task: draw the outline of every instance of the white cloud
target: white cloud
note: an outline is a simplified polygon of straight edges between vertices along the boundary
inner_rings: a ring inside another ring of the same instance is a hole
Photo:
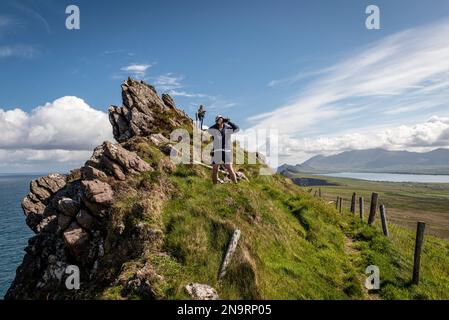
[[[272,81],[269,86],[289,85],[307,77],[314,78],[286,103],[269,112],[251,117],[252,129],[279,129],[282,147],[281,154],[284,159],[292,163],[297,163],[319,153],[334,153],[347,150],[380,147],[390,149],[408,149],[423,150],[439,146],[448,147],[448,118],[435,117],[421,124],[404,126],[403,123],[416,123],[434,114],[448,115],[445,109],[449,99],[449,19],[438,23],[397,33],[358,50],[334,65],[317,71],[284,79]]]
[[[317,154],[321,154],[328,155],[350,150],[359,150],[375,148],[381,148],[389,150],[406,150],[422,152],[441,147],[449,147],[449,118],[434,116],[425,122],[407,126],[403,125],[376,131],[360,133],[355,132],[339,135],[323,136],[311,138],[304,138],[298,139],[292,138],[288,135],[284,135],[279,138],[280,146],[279,155],[283,162],[294,163],[300,163],[309,158]]]
[[[171,73],[169,73],[162,75],[158,76],[155,80],[154,85],[161,90],[171,90],[179,88],[181,88],[184,86],[180,83],[184,78],[183,76],[175,75]]]
[[[297,82],[305,79],[323,74],[331,70],[327,69],[321,69],[323,70],[308,71],[304,71],[296,74],[290,77],[270,81],[268,84],[269,87],[286,86],[293,84]]]
[[[155,79],[154,84],[158,90],[164,91],[172,96],[176,97],[193,98],[203,98],[212,99],[214,98],[205,94],[189,92],[185,90],[180,90],[186,86],[182,82],[185,77],[180,75],[176,75],[172,73],[167,73],[159,76]]]
[[[270,112],[250,118],[256,128],[276,127],[284,133],[292,136],[297,135],[312,127],[325,124],[328,120],[344,119],[353,107],[366,113],[375,111],[386,119],[394,113],[399,119],[404,112],[441,107],[442,102],[449,100],[449,58],[449,20],[437,24],[397,33],[366,47],[335,65],[316,73],[321,75],[304,88],[288,103]],[[285,82],[290,83],[294,78],[270,83],[275,86]],[[357,105],[351,107],[347,105],[355,99]]]
[[[15,164],[15,166],[39,162],[43,163],[58,162],[69,164],[77,163],[79,165],[88,159],[93,149],[104,141],[113,139],[111,127],[106,113],[92,108],[81,99],[76,97],[66,96],[36,108],[30,112],[26,112],[20,109],[6,110],[0,109],[0,126],[2,133],[0,137],[0,160],[3,164],[2,166]]]
[[[120,69],[122,71],[128,73],[137,78],[142,79],[146,77],[147,70],[153,65],[149,64],[131,64],[126,66],[125,66]]]
[[[177,96],[191,98],[204,98],[208,97],[207,95],[199,93],[192,93],[184,91],[172,90],[168,90],[168,94],[172,95],[173,96]]]
[[[0,58],[18,57],[21,58],[32,58],[39,54],[39,50],[33,46],[29,45],[3,45],[5,46],[0,46]]]
[[[212,100],[214,101],[209,105],[208,104],[208,109],[215,111],[217,111],[229,109],[234,107],[237,106],[237,103],[233,102],[231,102],[217,98],[214,97]]]

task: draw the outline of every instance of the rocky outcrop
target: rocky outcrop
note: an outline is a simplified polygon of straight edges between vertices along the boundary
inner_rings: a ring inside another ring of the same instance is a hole
[[[118,142],[123,142],[135,136],[147,136],[153,133],[157,133],[164,130],[179,127],[185,124],[192,125],[192,120],[182,111],[176,108],[174,101],[168,94],[164,94],[161,99],[154,88],[144,82],[128,79],[122,86],[123,107],[111,106],[109,109],[109,118],[113,128],[114,137]]]
[[[72,293],[64,288],[65,268],[74,264],[79,267],[82,279],[93,281],[95,286],[101,284],[101,279],[109,279],[104,257],[106,239],[110,240],[109,246],[116,248],[117,257],[111,256],[108,261],[117,260],[117,265],[121,265],[119,257],[123,260],[128,256],[140,256],[143,250],[154,249],[161,243],[161,231],[154,226],[150,228],[144,224],[138,224],[127,230],[117,226],[111,229],[115,217],[112,209],[116,200],[124,189],[128,188],[133,176],[146,172],[150,173],[156,169],[137,155],[135,139],[140,137],[156,147],[164,147],[169,141],[163,133],[182,125],[191,125],[191,119],[183,112],[177,109],[172,98],[165,94],[161,99],[153,87],[139,81],[129,79],[122,85],[123,107],[110,107],[109,112],[115,138],[120,144],[105,142],[96,148],[91,157],[84,166],[68,175],[52,174],[31,182],[29,194],[23,199],[22,204],[28,226],[37,234],[29,240],[24,259],[16,273],[16,277],[5,297],[7,299],[52,299],[67,298]],[[138,291],[151,298],[151,280],[155,277],[149,265],[140,271],[124,287],[131,293]]]
[[[38,179],[31,182],[29,195],[22,200],[22,207],[26,217],[26,223],[33,231],[37,232],[38,229],[43,229],[44,225],[48,224],[48,221],[43,221],[47,218],[55,214],[55,210],[51,205],[51,201],[57,192],[66,185],[66,178],[64,175],[56,174],[52,174]]]
[[[23,261],[17,270],[15,279],[7,293],[6,299],[80,299],[96,297],[111,286],[120,286],[120,298],[137,296],[150,299],[159,299],[167,284],[159,269],[152,264],[152,259],[168,261],[174,257],[164,252],[164,223],[162,217],[163,204],[177,193],[169,176],[178,168],[167,156],[177,151],[168,138],[173,130],[180,127],[193,129],[193,122],[185,113],[177,108],[172,98],[166,94],[159,97],[153,87],[140,81],[129,79],[122,86],[123,107],[112,106],[109,110],[109,116],[115,138],[119,143],[105,142],[95,148],[92,155],[81,168],[74,170],[68,175],[54,174],[31,181],[29,194],[23,199],[22,204],[28,226],[36,233],[29,241]],[[218,299],[217,291],[207,285],[189,284],[186,289],[193,299]],[[79,291],[68,290],[65,285],[67,267],[75,265],[79,268],[82,285]],[[230,182],[227,172],[219,169],[224,183]],[[237,180],[247,180],[245,174],[238,171]]]

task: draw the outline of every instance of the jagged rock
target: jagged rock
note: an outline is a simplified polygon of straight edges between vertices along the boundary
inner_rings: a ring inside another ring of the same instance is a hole
[[[71,251],[76,257],[80,257],[88,249],[90,237],[89,233],[80,227],[76,222],[72,222],[68,229],[63,233],[64,241]]]
[[[165,137],[160,133],[157,134],[154,134],[150,135],[149,139],[154,145],[158,147],[168,144],[171,141]]]
[[[60,174],[51,174],[47,176],[39,178],[37,181],[41,186],[49,190],[53,194],[55,193],[66,185],[66,177]]]
[[[30,192],[22,201],[21,205],[26,217],[26,223],[34,232],[38,232],[37,227],[42,221],[42,220],[51,215],[46,212],[46,208],[54,194],[66,186],[66,177],[59,174],[51,174],[49,175],[30,182]],[[42,226],[38,229],[43,230]]]
[[[76,215],[76,219],[78,224],[85,229],[90,231],[94,229],[97,223],[96,219],[85,210],[80,210],[78,214]]]
[[[96,148],[91,157],[82,168],[75,170],[69,176],[54,174],[37,179],[30,184],[30,193],[21,201],[27,224],[38,234],[29,240],[24,259],[17,271],[15,279],[6,295],[6,299],[71,299],[78,294],[65,289],[61,282],[64,278],[63,271],[67,265],[74,264],[79,265],[83,278],[89,281],[86,288],[81,289],[81,297],[87,296],[107,283],[117,280],[122,266],[132,260],[141,259],[149,252],[159,252],[163,246],[163,223],[137,223],[131,219],[121,217],[113,206],[121,192],[135,191],[140,185],[137,179],[129,179],[132,174],[156,170],[138,156],[137,152],[145,154],[146,144],[154,145],[169,154],[172,149],[168,136],[169,132],[178,127],[193,126],[193,121],[182,111],[177,109],[172,98],[165,94],[161,99],[153,87],[139,81],[129,79],[122,85],[123,107],[110,107],[109,114],[115,137],[119,144],[106,142]],[[160,292],[155,292],[156,282],[164,280],[152,269],[151,262],[146,264],[123,283],[124,290],[148,298],[159,298]],[[157,193],[155,199],[171,197],[174,192],[168,183],[162,183],[166,176],[162,174],[159,181],[148,184],[146,191],[155,189]],[[176,168],[167,157],[162,157],[154,167],[162,172],[173,172]],[[151,204],[146,212],[152,220],[162,210],[150,200]]]
[[[75,217],[80,208],[80,203],[72,199],[64,197],[58,201],[58,208],[61,213],[67,216],[71,217]]]
[[[103,144],[95,149],[91,158],[86,163],[84,168],[82,169],[83,177],[95,180],[106,180],[104,176],[106,173],[121,181],[126,180],[126,174],[133,174],[152,170],[151,166],[140,158],[135,152],[129,151],[117,144],[113,144],[110,142],[104,142]]]
[[[123,142],[135,136],[146,136],[150,134],[160,132],[162,128],[169,131],[182,124],[187,124],[192,125],[192,120],[184,113],[176,108],[172,98],[168,95],[164,95],[161,99],[157,94],[155,88],[143,82],[132,79],[129,79],[122,84],[122,93],[123,107],[111,106],[109,109],[109,119],[112,125],[114,137],[118,142]]]
[[[151,166],[147,163],[138,157],[135,153],[128,151],[119,145],[115,145],[109,142],[106,142],[103,144],[104,148],[104,155],[119,164],[123,170],[127,173],[134,173],[143,172],[151,170]]]
[[[107,171],[108,171],[117,179],[122,181],[126,180],[126,176],[119,165],[111,160],[107,157],[106,156],[102,158],[102,164],[106,170]]]
[[[52,233],[56,232],[58,225],[57,217],[54,215],[43,219],[36,227],[36,231],[39,233],[48,232],[48,233]]]
[[[189,283],[185,288],[187,292],[193,299],[198,300],[218,300],[219,298],[218,294],[215,289],[209,286],[210,285],[195,283]]]
[[[37,180],[33,180],[31,183],[30,188],[32,194],[37,197],[39,201],[47,201],[47,200],[51,195],[51,193],[46,189],[42,187],[38,184]]]
[[[82,179],[87,180],[93,180],[97,179],[102,181],[106,179],[107,177],[106,173],[88,165],[85,166],[81,168]]]
[[[162,95],[162,99],[165,105],[166,106],[172,109],[175,109],[176,107],[176,105],[173,99],[169,94],[165,93],[163,94]]]
[[[106,206],[108,206],[112,204],[114,197],[114,193],[110,185],[106,183],[99,180],[91,180],[89,181],[81,181],[81,185],[83,193],[87,200],[87,201],[95,203]]]
[[[40,222],[43,218],[43,214],[45,209],[45,205],[41,202],[40,201],[36,202],[31,199],[30,195],[29,195],[23,199],[21,204],[24,212],[26,216],[26,222],[29,227],[34,230],[35,228]]]

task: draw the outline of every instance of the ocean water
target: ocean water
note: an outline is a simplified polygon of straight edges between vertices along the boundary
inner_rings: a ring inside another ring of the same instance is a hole
[[[325,176],[356,179],[372,181],[393,182],[402,182],[425,183],[449,183],[449,175],[432,175],[410,174],[402,174],[380,173],[331,173],[329,174],[320,174],[321,176]]]
[[[20,264],[24,255],[24,248],[26,247],[28,239],[35,234],[26,226],[25,217],[21,208],[21,199],[28,194],[30,181],[34,179],[38,176],[20,175],[0,175],[0,299],[3,299],[6,292],[15,276],[16,269]]]

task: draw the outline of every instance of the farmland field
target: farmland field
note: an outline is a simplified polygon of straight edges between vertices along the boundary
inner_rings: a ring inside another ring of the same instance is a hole
[[[333,185],[303,187],[307,190],[313,193],[321,188],[323,198],[329,201],[335,201],[338,195],[343,198],[343,207],[348,211],[353,191],[357,193],[357,199],[361,196],[364,198],[365,216],[367,219],[372,191],[379,193],[379,204],[384,204],[387,209],[387,217],[389,222],[415,229],[417,221],[424,221],[427,225],[427,232],[436,236],[449,239],[449,184],[437,183],[380,182],[315,175],[299,173],[289,177],[296,178],[310,178],[324,180]],[[357,214],[359,205],[357,201]]]

